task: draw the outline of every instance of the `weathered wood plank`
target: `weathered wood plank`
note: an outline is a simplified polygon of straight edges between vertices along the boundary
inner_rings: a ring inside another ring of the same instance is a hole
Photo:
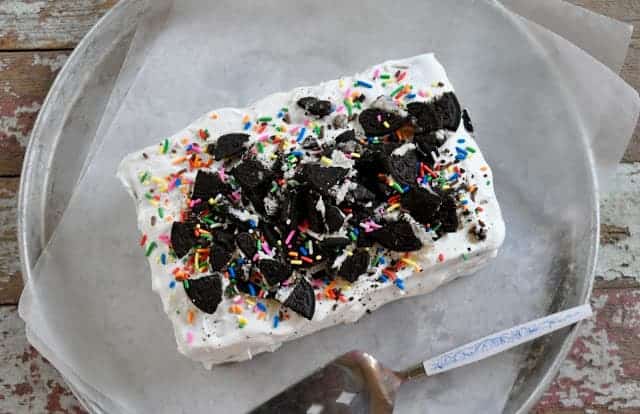
[[[16,235],[16,218],[17,196],[19,183],[19,179],[15,178],[0,178],[0,305],[11,304],[16,304],[22,289],[22,283]]]
[[[586,8],[590,10],[631,24],[635,27],[630,48],[628,52],[626,60],[621,72],[621,76],[631,85],[640,92],[640,1],[636,0],[568,0],[572,3]],[[633,137],[628,147],[624,157],[624,161],[629,162],[640,161],[640,125],[637,126]]]
[[[0,176],[18,175],[21,169],[25,146],[39,110],[53,80],[69,55],[69,51],[52,51],[48,52],[0,52]]]
[[[108,11],[118,0],[2,0],[0,4],[0,50],[53,49],[73,48],[102,15]]]
[[[0,312],[0,413],[38,413],[75,414],[84,413],[81,407],[69,390],[57,370],[52,366],[33,348],[28,343],[25,336],[24,322],[19,318],[16,307],[1,307]]]

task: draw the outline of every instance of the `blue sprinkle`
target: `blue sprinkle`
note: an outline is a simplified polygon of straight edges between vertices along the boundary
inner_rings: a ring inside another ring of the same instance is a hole
[[[277,116],[278,118],[282,118],[284,117],[284,113],[281,111],[279,112],[278,112]]]
[[[261,302],[258,302],[257,305],[258,309],[263,312],[266,312],[267,310],[266,306]]]
[[[186,148],[185,150],[188,151],[192,150],[193,147],[192,144],[189,144]]]
[[[468,200],[464,199],[466,200],[464,200],[460,203],[463,205],[467,205],[468,204]]]
[[[403,191],[405,194],[408,190],[409,192],[410,187],[408,185],[403,185],[405,186],[402,186]]]
[[[245,263],[245,259],[241,257],[239,257],[236,261],[237,265],[240,266],[244,264]]]
[[[468,153],[465,149],[456,146],[456,152],[458,153],[466,156]]]
[[[353,231],[353,232],[357,237],[360,233],[360,232],[359,228],[355,227],[354,227],[352,231]]]
[[[306,132],[306,128],[302,127],[300,131],[297,138],[297,142],[300,143],[304,140],[304,136]]]
[[[298,150],[294,151],[293,150],[292,154],[297,157],[303,157],[304,155],[305,154],[301,151]]]
[[[382,283],[386,283],[388,280],[387,276],[381,275],[378,280],[378,281]]]
[[[244,124],[244,130],[247,130],[251,128],[251,122],[248,122]]]
[[[175,288],[176,283],[175,280],[171,280],[173,281],[170,281],[169,286],[171,289]]]
[[[236,274],[235,269],[232,267],[228,267],[228,271],[231,278],[235,278]]]
[[[181,186],[182,182],[181,179],[176,179],[175,184],[176,188],[177,187]]]
[[[301,246],[300,245],[299,251],[303,256],[307,256],[308,255],[308,251],[305,247]]]
[[[428,183],[429,178],[430,177],[426,175],[422,177],[422,183],[424,184]]]
[[[257,226],[255,221],[251,219],[248,222],[249,226],[253,229],[255,229]]]
[[[451,181],[454,181],[459,178],[459,174],[457,172],[453,174],[449,177],[450,182]]]
[[[372,88],[372,85],[370,83],[360,80],[359,79],[356,83],[356,86],[359,86],[367,88]]]
[[[395,284],[397,287],[403,290],[405,289],[404,283],[402,279],[398,278],[397,280],[396,278]]]
[[[256,290],[253,284],[252,283],[248,283],[249,292],[251,296],[256,296]]]
[[[416,96],[416,94],[412,93],[405,96],[407,97],[405,98],[410,99],[414,99]]]
[[[465,143],[465,139],[461,138],[462,139],[458,139],[457,142],[457,143],[461,144]]]
[[[464,160],[466,157],[466,155],[459,154],[457,155],[456,155],[455,159],[458,160]]]
[[[386,264],[386,259],[385,261],[384,257],[380,257],[379,262],[379,264]]]
[[[162,253],[160,257],[161,263],[164,265],[166,265],[166,254]]]
[[[273,319],[273,327],[274,329],[278,327],[279,323],[279,318],[276,314]]]

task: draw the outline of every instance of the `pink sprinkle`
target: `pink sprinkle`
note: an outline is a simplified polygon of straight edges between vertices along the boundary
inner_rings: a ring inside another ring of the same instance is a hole
[[[269,246],[266,240],[262,244],[262,248],[265,253],[270,256],[272,256],[272,251]]]
[[[349,159],[353,158],[352,157],[350,153],[346,153],[343,155]]]
[[[192,208],[197,205],[201,203],[203,201],[200,199],[194,199],[196,200],[191,200],[189,204],[190,208]]]
[[[231,193],[231,197],[232,197],[234,201],[236,201],[240,200],[241,196],[240,196],[239,192],[236,191],[236,192]]]
[[[311,123],[310,119],[305,119],[304,124],[307,128]]]
[[[347,90],[345,92],[344,96],[347,100],[350,96],[351,92],[351,88],[347,88]]]
[[[202,151],[200,147],[197,143],[193,143],[192,146],[192,151],[197,153],[201,153]]]
[[[286,245],[289,245],[296,232],[296,230],[291,230],[286,239],[285,242]]]
[[[382,122],[382,118],[381,114],[378,114],[377,117],[378,122]]]
[[[405,77],[407,73],[408,72],[405,71],[401,72],[397,78],[398,81],[402,81]]]
[[[194,340],[194,336],[192,332],[190,330],[188,333],[187,331],[186,338],[187,344],[192,344],[193,340]]]
[[[263,134],[258,137],[258,139],[259,141],[264,142],[269,138],[269,134]]]
[[[242,304],[244,301],[243,297],[240,295],[238,295],[234,297],[232,301],[233,301],[234,304]]]
[[[219,177],[222,182],[226,182],[227,178],[225,173],[225,169],[226,168],[222,167],[218,170],[218,173]]]
[[[253,257],[252,259],[254,262],[258,260],[259,259],[259,255],[257,252]]]
[[[426,97],[426,94],[424,90],[419,90],[418,93],[419,96],[422,97]]]
[[[288,279],[282,282],[281,283],[282,286],[285,287],[290,286],[291,284],[291,283],[290,279]]]
[[[379,75],[380,73],[380,69],[378,68],[377,67],[374,71],[373,76],[374,81]]]
[[[289,130],[290,134],[292,135],[296,135],[300,128],[301,127],[297,126]]]
[[[336,110],[336,112],[340,113],[344,111],[345,109],[344,105],[340,105]]]
[[[160,234],[162,235],[158,236],[158,240],[168,245],[170,244],[170,238],[168,234]]]
[[[324,285],[324,281],[321,279],[313,279],[311,283],[312,287],[317,288],[319,288],[323,286]]]
[[[171,179],[168,186],[168,190],[170,191],[174,189],[176,183],[177,177],[175,177]]]

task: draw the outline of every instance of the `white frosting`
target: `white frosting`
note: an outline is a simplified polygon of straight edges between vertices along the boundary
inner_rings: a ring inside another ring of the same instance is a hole
[[[203,150],[207,145],[198,135],[200,130],[208,130],[207,142],[213,142],[222,134],[242,131],[244,116],[255,122],[260,116],[273,116],[284,107],[289,109],[290,127],[304,127],[305,112],[296,106],[297,99],[307,96],[316,96],[341,105],[347,88],[363,92],[367,98],[363,106],[368,108],[377,97],[388,94],[399,85],[391,80],[386,86],[371,77],[374,72],[395,74],[398,66],[409,69],[403,83],[414,85],[413,93],[422,92],[415,100],[425,101],[453,89],[442,67],[430,53],[407,59],[382,63],[353,76],[323,83],[317,86],[297,88],[290,92],[273,94],[244,109],[225,108],[207,114],[170,138],[168,153],[161,153],[162,144],[128,155],[118,168],[118,176],[136,200],[139,227],[149,242],[158,242],[149,257],[153,288],[160,296],[166,313],[173,323],[178,349],[181,353],[210,367],[214,364],[248,359],[261,352],[274,351],[284,342],[336,324],[356,321],[368,310],[372,310],[401,297],[427,293],[455,278],[472,272],[496,254],[504,238],[504,224],[493,189],[493,177],[474,139],[461,125],[456,133],[446,132],[446,140],[440,149],[441,159],[452,160],[458,146],[476,150],[456,165],[465,170],[464,179],[477,186],[474,200],[467,196],[467,206],[472,212],[480,205],[483,212],[471,215],[471,223],[460,215],[462,226],[457,232],[447,234],[435,241],[422,225],[412,222],[415,234],[424,242],[424,247],[410,256],[422,267],[423,272],[414,272],[411,265],[397,272],[404,281],[404,290],[391,283],[377,283],[378,287],[371,288],[384,266],[378,266],[374,276],[363,275],[349,287],[345,284],[345,294],[355,300],[344,302],[325,300],[317,301],[313,321],[308,321],[294,312],[288,311],[290,318],[273,327],[273,317],[281,306],[274,301],[261,301],[268,308],[264,320],[244,298],[241,304],[233,302],[238,299],[224,297],[214,314],[208,315],[195,308],[179,284],[171,287],[172,271],[181,264],[168,259],[168,245],[160,240],[170,234],[172,222],[180,217],[190,186],[183,181],[195,179],[196,170],[187,170],[183,175],[182,186],[171,191],[162,192],[164,178],[184,168],[186,163],[175,163],[175,158],[184,153],[183,139],[189,142],[198,142]],[[480,218],[486,224],[487,238],[482,241],[472,241],[468,231]],[[255,155],[263,162],[272,164],[275,145],[264,145],[264,151]],[[331,159],[334,164],[351,166],[354,162],[339,151],[333,151]],[[341,200],[356,185],[348,180],[336,189]],[[397,110],[397,104],[391,100],[380,98],[375,105]],[[325,142],[334,140],[341,130],[325,128]],[[239,219],[259,221],[258,216],[237,210]],[[251,146],[259,141],[262,134],[249,129]],[[321,121],[328,126],[335,116],[344,116],[344,108],[339,114],[333,113]],[[357,79],[372,84],[372,88],[352,87]],[[406,144],[395,150],[398,155],[404,154],[414,144]],[[364,133],[356,121],[348,126],[356,129],[357,136],[364,137]],[[161,195],[159,202],[149,202],[150,188],[155,189],[153,195]],[[242,316],[228,311],[234,304],[242,309]],[[215,161],[209,168],[215,172],[222,166]],[[240,318],[246,319],[246,326],[238,328]],[[320,211],[324,210],[324,202],[320,201],[316,207]],[[346,259],[347,252],[335,262]],[[149,176],[141,183],[141,178],[145,173]],[[261,251],[259,257],[270,257]],[[162,254],[168,260],[162,265]],[[194,316],[190,322],[188,316],[191,311]],[[398,215],[396,211],[384,215]],[[161,207],[163,219],[158,215]],[[279,246],[269,246],[275,251]]]

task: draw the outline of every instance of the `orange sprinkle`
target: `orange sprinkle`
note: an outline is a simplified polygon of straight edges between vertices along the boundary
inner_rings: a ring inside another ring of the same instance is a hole
[[[415,130],[413,126],[409,124],[408,124],[398,129],[395,133],[399,140],[405,140],[409,139],[414,136],[414,134]]]
[[[264,320],[266,316],[266,313],[264,312],[259,312],[257,318],[259,320]]]
[[[187,323],[189,324],[193,324],[195,317],[195,313],[191,310],[189,310],[187,314]]]
[[[215,119],[214,120],[219,118],[218,114],[214,112],[214,114],[213,112],[210,116],[211,119]]]
[[[485,171],[488,170],[488,166],[485,165],[481,167],[480,168],[481,171]]]
[[[245,114],[242,119],[242,123],[246,123],[249,122],[250,118],[249,115]]]
[[[181,141],[182,145],[187,145],[189,141],[189,139],[185,137],[186,138],[182,138]]]
[[[239,315],[243,313],[243,309],[239,305],[235,305],[235,304],[229,307],[229,312],[232,313],[237,314]]]
[[[181,156],[183,157],[179,157],[173,160],[172,163],[174,165],[179,164],[185,161],[188,158],[185,156]]]
[[[390,269],[388,268],[387,268],[383,270],[382,273],[390,278],[390,279],[395,280],[397,277],[396,273]]]

